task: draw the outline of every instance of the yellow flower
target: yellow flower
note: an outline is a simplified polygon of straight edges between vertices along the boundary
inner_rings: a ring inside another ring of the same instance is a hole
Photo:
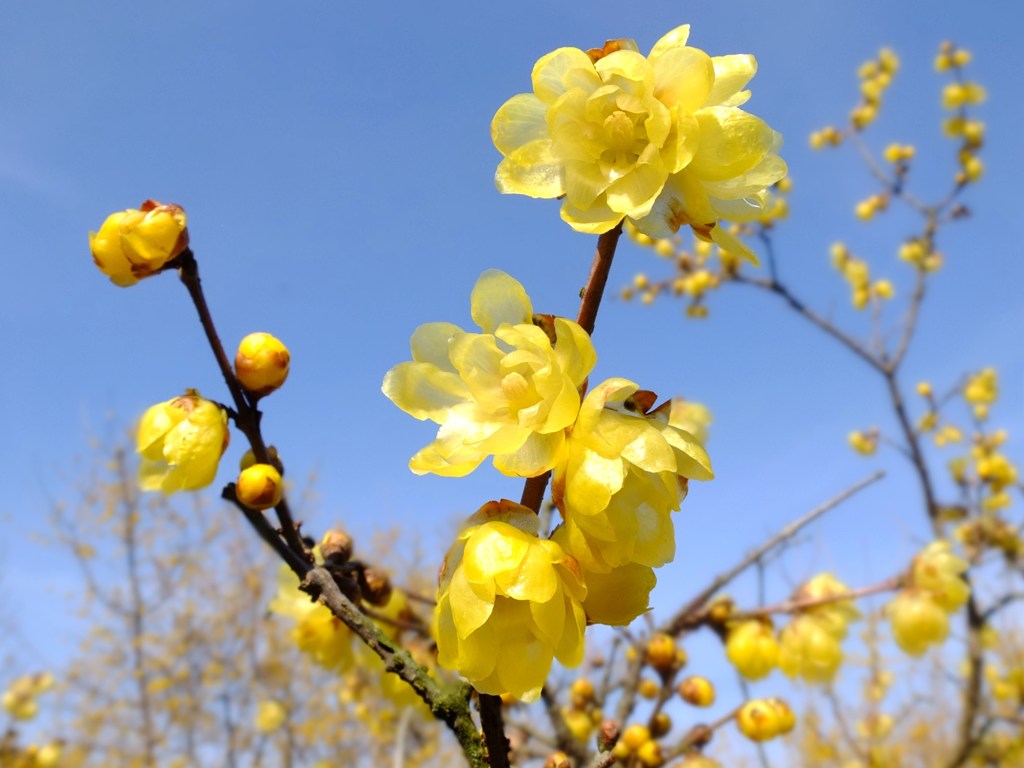
[[[328,669],[344,670],[351,666],[353,659],[352,634],[344,624],[332,614],[326,606],[312,601],[307,594],[299,590],[299,581],[290,568],[282,564],[279,569],[277,594],[268,607],[270,611],[293,619],[295,624],[292,630],[292,638],[299,650],[307,654],[318,664]]]
[[[992,368],[986,368],[969,378],[963,390],[963,398],[972,405],[990,405],[998,399],[998,379],[996,370]]]
[[[736,716],[737,725],[744,736],[756,742],[766,741],[791,730],[795,723],[795,719],[792,712],[785,703],[777,699],[750,700],[741,707]]]
[[[948,613],[954,612],[966,603],[970,593],[970,588],[962,576],[969,567],[966,561],[952,553],[950,542],[943,540],[935,540],[914,558],[908,582],[911,586],[927,590],[933,600]]]
[[[257,395],[265,395],[279,388],[287,379],[290,363],[290,353],[286,346],[275,337],[266,333],[258,332],[247,335],[240,343],[235,357],[235,370],[238,380],[245,389]]]
[[[495,467],[506,475],[530,477],[544,473],[561,460],[565,444],[565,429],[575,421],[580,405],[578,390],[597,359],[588,334],[574,321],[532,314],[532,305],[521,284],[503,272],[491,270],[484,273],[472,289],[472,316],[484,333],[468,333],[451,323],[431,323],[418,327],[411,339],[413,361],[400,363],[387,373],[381,389],[395,404],[419,420],[429,419],[441,425],[436,440],[412,457],[409,466],[416,474],[432,473],[448,476],[465,476],[492,454]]]
[[[526,701],[537,700],[554,658],[569,667],[578,665],[583,659],[586,618],[581,603],[587,592],[575,562],[556,542],[537,538],[538,517],[530,510],[507,500],[486,504],[467,520],[468,525],[448,552],[440,574],[437,606],[434,617],[434,634],[438,644],[438,663],[465,676],[479,692],[497,695],[509,694]]]
[[[139,210],[131,209],[109,215],[97,233],[90,233],[90,247],[95,265],[118,286],[127,287],[161,270],[167,262],[181,254],[188,247],[188,232],[185,212],[180,206],[147,200],[141,205]]]
[[[713,478],[708,454],[691,434],[669,423],[671,402],[651,411],[656,396],[625,379],[609,379],[596,386],[585,398],[567,443],[566,461],[555,468],[551,495],[566,521],[555,536],[562,546],[578,561],[590,588],[585,606],[589,619],[599,623],[624,624],[646,609],[647,594],[655,581],[649,569],[670,562],[675,552],[674,527],[669,513],[678,509],[685,494],[686,478],[705,480]],[[629,600],[624,599],[623,578],[635,589],[647,584],[647,593],[631,592]],[[610,573],[631,564],[635,566],[598,581],[592,575]],[[614,590],[611,595],[594,586],[599,583]],[[600,607],[613,608],[614,618]]]
[[[927,591],[912,588],[901,591],[886,607],[890,621],[894,639],[902,650],[912,656],[921,656],[930,645],[940,643],[946,639],[949,631],[948,613],[932,597]]]
[[[750,680],[758,680],[768,675],[777,664],[779,649],[772,626],[769,622],[754,619],[737,622],[729,627],[726,642],[726,656],[742,676]]]
[[[842,638],[835,633],[834,628],[828,619],[811,614],[803,614],[795,617],[783,630],[780,635],[779,655],[778,664],[783,673],[792,678],[799,676],[810,682],[828,682],[832,680],[842,661],[843,657],[840,642]]]
[[[230,436],[227,426],[227,413],[217,404],[201,398],[196,390],[187,390],[184,395],[150,407],[142,416],[137,433],[137,450],[140,455],[139,482],[142,490],[159,490],[166,494],[184,490],[195,490],[208,486],[214,480],[220,459],[227,447]]]
[[[719,225],[719,219],[746,220],[756,219],[767,187],[785,176],[786,165],[776,154],[782,140],[766,123],[739,108],[751,95],[742,89],[756,72],[756,60],[750,55],[710,57],[700,49],[686,46],[690,27],[684,24],[661,38],[645,58],[631,41],[617,41],[593,57],[576,48],[560,48],[538,60],[532,74],[533,92],[515,95],[498,110],[491,125],[492,140],[504,157],[495,174],[498,190],[541,198],[563,198],[561,217],[577,231],[593,233],[607,232],[628,216],[639,230],[656,239],[670,236],[683,225],[690,225],[698,236],[750,256],[749,250]]]
[[[714,686],[707,678],[699,676],[691,676],[680,682],[677,689],[682,699],[692,705],[699,707],[709,707],[715,702],[716,692]]]
[[[849,444],[854,450],[862,455],[867,456],[873,455],[876,452],[878,443],[878,435],[877,430],[871,430],[867,432],[854,431],[849,434],[848,439]]]
[[[285,721],[287,717],[287,712],[283,705],[277,701],[273,700],[260,700],[257,705],[257,709],[254,720],[255,726],[258,731],[262,733],[269,733],[278,729]]]
[[[814,616],[828,627],[830,632],[840,640],[845,639],[849,622],[858,620],[861,616],[852,599],[836,600],[818,605],[812,605],[801,609],[801,613]],[[849,591],[847,587],[830,573],[822,573],[815,576],[798,589],[793,597],[799,601],[814,601],[845,594]]]

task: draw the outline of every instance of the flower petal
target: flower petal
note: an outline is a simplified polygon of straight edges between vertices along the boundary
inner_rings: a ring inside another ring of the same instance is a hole
[[[714,69],[714,84],[706,100],[706,105],[739,106],[749,98],[749,92],[739,93],[757,72],[757,62],[754,56],[747,54],[735,54],[723,56],[712,57]]]
[[[519,148],[535,140],[547,138],[546,112],[547,107],[536,95],[523,93],[515,95],[499,108],[491,123],[491,140],[503,155],[507,155]]]
[[[502,160],[495,173],[495,185],[502,194],[515,193],[526,195],[534,198],[547,199],[559,197],[565,194],[562,165],[560,160],[556,159],[552,153],[553,146],[550,139],[542,138],[528,143],[518,148]]]
[[[567,91],[577,87],[592,90],[600,85],[600,80],[595,71],[593,63],[585,52],[577,48],[562,47],[542,57],[536,62],[532,74],[533,93],[544,103],[551,104]]]
[[[485,333],[493,333],[497,327],[503,323],[514,324],[531,323],[533,313],[531,301],[521,283],[502,271],[492,269],[484,272],[477,281],[471,293],[471,314],[474,320]]]

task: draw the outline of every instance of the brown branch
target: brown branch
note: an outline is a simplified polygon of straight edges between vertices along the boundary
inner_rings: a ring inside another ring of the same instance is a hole
[[[485,745],[487,750],[487,758],[490,768],[509,768],[510,764],[509,759],[510,743],[505,733],[504,727],[501,698],[495,695],[478,693],[481,726]]]
[[[236,425],[247,437],[257,462],[268,464],[272,462],[260,429],[261,413],[257,407],[258,398],[249,398],[236,377],[218,334],[202,288],[197,262],[191,249],[187,249],[172,262],[178,269],[179,277],[189,294],[197,311],[203,329],[231,395],[235,406],[234,418]],[[291,550],[307,562],[313,562],[303,544],[286,499],[283,497],[275,509],[281,528],[281,534]],[[303,576],[300,571],[296,570],[296,575]]]
[[[884,471],[879,471],[849,488],[830,500],[789,524],[761,545],[752,551],[733,567],[719,575],[676,613],[663,627],[660,631],[675,637],[692,626],[692,621],[711,598],[738,575],[765,556],[770,551],[796,534],[803,528],[863,489],[884,477]]]
[[[755,619],[779,613],[793,613],[841,601],[858,599],[888,591],[892,591],[902,587],[904,580],[903,576],[895,576],[877,584],[809,599],[790,599],[771,605],[745,611],[730,613],[729,620]]]
[[[381,658],[387,671],[396,675],[411,686],[416,693],[428,706],[435,717],[445,722],[457,739],[471,768],[494,768],[489,763],[475,723],[469,711],[470,685],[462,683],[450,688],[444,688],[430,676],[429,672],[366,617],[341,591],[329,572],[324,567],[310,567],[299,587],[327,608]]]
[[[738,273],[732,278],[735,283],[753,286],[777,295],[799,314],[823,331],[838,341],[876,370],[883,371],[883,363],[868,349],[860,342],[839,329],[832,323],[812,310],[798,298],[783,284],[774,279],[752,278]]]

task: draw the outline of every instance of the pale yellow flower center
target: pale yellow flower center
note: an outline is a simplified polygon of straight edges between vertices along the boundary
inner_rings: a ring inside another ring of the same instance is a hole
[[[503,393],[508,400],[509,404],[513,411],[517,411],[522,408],[532,405],[532,399],[527,401],[527,397],[530,393],[530,389],[528,381],[520,374],[516,372],[512,372],[503,377],[501,384]]]
[[[605,133],[605,143],[607,148],[602,154],[602,160],[612,165],[635,164],[642,147],[642,141],[638,140],[636,127],[632,116],[621,110],[616,110],[607,116],[603,122]]]

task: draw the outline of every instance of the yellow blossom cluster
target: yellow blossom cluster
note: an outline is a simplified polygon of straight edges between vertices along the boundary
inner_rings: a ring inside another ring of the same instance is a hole
[[[631,724],[624,729],[611,753],[624,764],[637,764],[646,768],[657,768],[664,763],[660,745],[655,736],[647,726],[638,724]]]
[[[903,243],[900,247],[898,253],[900,260],[907,262],[923,272],[931,272],[937,270],[942,264],[942,255],[934,251],[930,243],[920,239],[912,239]]]
[[[837,147],[842,143],[844,136],[841,130],[833,126],[825,126],[825,127],[810,134],[809,142],[812,149],[821,149],[825,147]]]
[[[849,623],[861,617],[852,600],[839,597],[848,592],[847,588],[831,574],[822,573],[809,580],[794,593],[792,601],[797,607],[789,624],[777,635],[768,617],[735,620],[727,623],[726,656],[742,676],[751,680],[762,679],[777,667],[789,677],[801,677],[810,682],[828,682],[833,678],[843,659],[841,644],[847,635]]]
[[[904,145],[896,143],[892,143],[887,146],[883,152],[883,156],[886,161],[894,165],[906,164],[915,156],[915,148],[911,145]]]
[[[680,235],[655,239],[641,231],[628,219],[625,224],[625,231],[633,242],[654,251],[656,255],[671,262],[674,268],[674,274],[664,279],[654,280],[644,273],[635,274],[632,284],[620,290],[620,297],[627,302],[637,298],[645,305],[650,305],[660,296],[683,298],[686,302],[685,314],[692,318],[704,318],[708,316],[707,295],[738,275],[744,260],[742,253],[706,241],[695,235],[691,246],[686,244]],[[758,226],[762,231],[771,228],[789,215],[787,195],[792,188],[791,180],[785,176],[766,190],[763,204],[756,216],[741,224],[732,224],[729,231],[735,236],[749,236]]]
[[[17,678],[9,685],[0,698],[0,704],[7,713],[12,717],[19,720],[32,720],[38,713],[38,697],[54,688],[55,682],[53,676],[48,673],[38,673]]]
[[[963,398],[972,407],[974,415],[979,421],[987,418],[989,406],[998,399],[998,378],[996,370],[992,368],[986,368],[968,378],[963,390]]]
[[[850,286],[853,306],[859,310],[864,309],[868,304],[870,299],[885,300],[891,299],[895,293],[891,282],[886,279],[879,279],[872,283],[867,262],[854,256],[844,243],[834,243],[830,251],[831,263],[843,276]]]
[[[861,617],[851,599],[833,599],[848,592],[847,586],[830,574],[824,573],[816,576],[796,591],[793,600],[809,606],[799,609],[791,622],[780,632],[778,666],[788,678],[801,677],[807,681],[825,683],[831,681],[843,660],[841,645],[847,634],[849,624]]]
[[[850,123],[855,130],[862,130],[876,120],[881,107],[883,94],[891,85],[899,66],[899,59],[891,49],[883,48],[875,59],[864,62],[858,71],[861,101],[850,113]]]
[[[943,88],[941,100],[943,108],[956,113],[944,121],[944,131],[948,137],[961,140],[958,158],[960,168],[956,176],[956,183],[962,185],[978,181],[984,173],[984,166],[977,154],[983,143],[985,124],[968,116],[967,108],[982,104],[988,98],[985,88],[978,83],[964,78],[962,70],[972,59],[968,51],[956,48],[951,42],[942,43],[935,64],[936,70],[940,72],[952,71],[954,78]]]
[[[753,255],[722,223],[754,219],[764,200],[764,188],[785,176],[786,166],[777,154],[782,139],[763,121],[740,108],[751,95],[744,87],[756,72],[756,59],[746,54],[713,57],[687,44],[690,26],[684,24],[662,37],[645,57],[631,40],[609,41],[604,48],[587,52],[576,48],[560,48],[538,59],[532,74],[532,92],[515,95],[498,110],[491,125],[492,140],[504,157],[495,174],[499,191],[562,201],[561,217],[577,231],[603,234],[628,218],[652,238],[667,238],[686,225],[698,236],[753,259]]]
[[[869,221],[879,213],[887,210],[889,202],[889,193],[880,193],[868,197],[860,201],[855,205],[854,212],[857,218],[863,221]]]
[[[905,586],[886,608],[894,638],[901,649],[912,656],[921,656],[931,645],[943,642],[949,633],[949,615],[959,609],[968,599],[971,590],[963,577],[969,563],[954,554],[948,541],[937,539],[915,557],[905,579]]]
[[[675,547],[671,515],[685,497],[687,479],[711,479],[710,461],[699,440],[679,425],[706,430],[707,412],[679,399],[654,408],[656,395],[625,379],[610,379],[594,386],[582,401],[579,393],[596,359],[588,334],[572,320],[535,314],[522,284],[500,271],[488,271],[472,291],[471,313],[483,332],[470,334],[447,322],[422,325],[412,337],[413,361],[397,365],[384,377],[383,392],[408,414],[441,423],[437,440],[410,460],[413,471],[463,476],[493,454],[495,467],[506,474],[533,477],[553,471],[552,495],[564,521],[548,541],[537,537],[536,516],[511,502],[491,502],[475,514],[449,554],[441,580],[436,624],[441,663],[462,673],[484,692],[510,692],[519,697],[536,695],[553,657],[570,664],[579,661],[584,623],[626,624],[646,610],[656,568],[672,560]],[[515,665],[530,662],[529,675]]]

